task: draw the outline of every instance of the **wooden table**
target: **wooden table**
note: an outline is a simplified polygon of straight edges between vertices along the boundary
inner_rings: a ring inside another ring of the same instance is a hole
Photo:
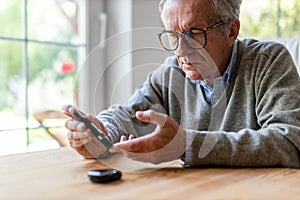
[[[89,181],[86,172],[90,169],[98,169],[106,167],[96,160],[87,160],[80,157],[71,148],[61,148],[61,149],[7,156],[0,157],[0,199],[9,200],[16,199],[20,200],[29,199],[60,199],[64,200],[71,199],[128,199],[132,200],[137,199],[185,199],[254,199],[300,199],[300,170],[284,168],[185,168],[181,168],[177,161],[167,168],[145,173],[124,173],[121,180],[107,184],[94,184]]]

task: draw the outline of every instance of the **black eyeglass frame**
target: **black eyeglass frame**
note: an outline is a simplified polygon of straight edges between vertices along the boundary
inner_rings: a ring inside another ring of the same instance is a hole
[[[205,47],[207,43],[207,32],[219,26],[224,24],[225,22],[222,20],[210,26],[205,28],[200,28],[192,27],[188,29],[182,33],[174,31],[170,31],[164,30],[160,33],[158,33],[159,40],[161,45],[165,50],[169,51],[173,51],[177,50],[177,49],[179,45],[179,38],[182,37],[186,45],[193,49],[201,49]],[[193,30],[201,31],[204,35],[205,40],[204,45],[198,48],[192,47],[188,44],[186,37],[187,33],[191,33],[192,29]],[[174,49],[170,49],[166,48],[162,41],[162,37],[161,36],[165,33],[171,33],[176,35],[177,39],[177,43]]]

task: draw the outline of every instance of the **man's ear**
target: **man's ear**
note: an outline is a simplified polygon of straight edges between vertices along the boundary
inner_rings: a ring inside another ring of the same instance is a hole
[[[239,19],[234,19],[230,21],[229,24],[229,43],[231,44],[229,44],[231,47],[237,38],[239,33],[240,27],[240,23]]]

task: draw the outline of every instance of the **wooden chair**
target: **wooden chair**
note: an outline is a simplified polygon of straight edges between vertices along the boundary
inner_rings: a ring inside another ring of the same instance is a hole
[[[58,142],[58,144],[62,147],[69,146],[69,144],[66,131],[62,130],[63,129],[62,125],[47,125],[46,121],[51,119],[52,120],[64,120],[64,121],[68,119],[68,117],[64,115],[61,111],[55,110],[47,110],[45,111],[37,112],[33,114],[33,117],[40,123],[40,127],[44,128],[49,135]]]

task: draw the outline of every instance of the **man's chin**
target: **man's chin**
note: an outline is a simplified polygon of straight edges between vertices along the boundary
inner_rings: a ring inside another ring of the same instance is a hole
[[[201,80],[202,78],[202,76],[196,71],[186,71],[185,73],[187,77],[191,80]]]

